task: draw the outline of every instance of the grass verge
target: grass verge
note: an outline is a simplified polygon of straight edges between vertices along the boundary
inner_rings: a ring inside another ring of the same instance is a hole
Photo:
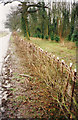
[[[75,69],[76,67],[76,48],[75,43],[66,41],[63,43],[58,42],[60,43],[58,43],[54,41],[49,41],[44,39],[44,40],[37,38],[35,38],[31,37],[29,42],[31,42],[35,44],[36,46],[41,47],[44,51],[48,51],[49,52],[53,55],[55,55],[55,56],[60,58],[62,61],[62,59],[67,63],[65,64],[70,65],[70,63],[74,63],[73,64],[72,68]],[[27,38],[24,38],[21,34],[21,38],[25,39]]]

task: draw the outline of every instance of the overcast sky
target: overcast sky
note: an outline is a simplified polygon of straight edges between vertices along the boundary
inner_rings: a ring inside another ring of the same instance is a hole
[[[18,2],[13,2],[13,3],[5,5],[5,6],[2,4],[0,4],[0,31],[3,30],[4,30],[4,23],[6,20],[6,16],[9,12],[10,11],[10,7],[13,6],[17,5]],[[68,1],[72,1],[73,3],[74,0],[66,0],[68,3]],[[62,0],[58,0],[56,1],[60,1]],[[47,0],[44,0],[44,1],[48,1]],[[41,1],[42,1],[42,0],[38,0]],[[48,0],[49,1],[50,1],[52,0]],[[6,1],[7,0],[5,0],[5,1]],[[31,0],[31,1],[32,1],[33,0]],[[64,1],[65,0],[63,0],[63,1]],[[76,1],[78,0],[75,0]]]
[[[3,26],[5,19],[6,21],[6,15],[9,11],[9,6],[4,6],[2,3],[0,6],[0,29],[1,31],[4,27],[4,24]]]
[[[5,26],[4,25],[5,20],[6,22],[6,17],[7,15],[10,11],[10,7],[13,6],[17,5],[17,2],[13,2],[15,3],[8,4],[4,6],[3,4],[0,4],[0,31],[3,30],[4,30]]]

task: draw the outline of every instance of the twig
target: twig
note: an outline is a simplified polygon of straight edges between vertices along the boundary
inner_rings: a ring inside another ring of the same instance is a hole
[[[19,75],[24,77],[33,78],[32,76],[25,74],[19,74]]]

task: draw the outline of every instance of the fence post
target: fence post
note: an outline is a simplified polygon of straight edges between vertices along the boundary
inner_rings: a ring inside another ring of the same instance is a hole
[[[41,59],[41,48],[39,46],[39,56]]]
[[[65,94],[68,87],[68,85],[71,73],[70,75],[70,73],[72,70],[72,63],[70,63],[70,68],[67,80],[67,83],[65,87],[64,94],[64,101],[65,99]]]
[[[73,84],[72,87],[71,100],[70,110],[72,110],[72,106],[73,102],[74,91],[76,79],[77,72],[75,68],[74,73],[74,77],[72,77]]]
[[[49,53],[48,58],[49,60],[48,61],[50,64],[51,66],[51,53]]]
[[[36,46],[35,45],[36,55],[38,55],[38,51]]]
[[[57,68],[59,68],[59,57],[57,57]]]
[[[62,67],[62,72],[61,70],[63,76],[63,70],[64,60],[61,61],[62,65],[61,63]]]
[[[31,56],[31,43],[29,43],[29,53]]]
[[[72,63],[70,63],[70,73],[72,69]]]
[[[53,65],[55,60],[55,55],[53,55]]]
[[[32,49],[33,53],[32,52],[33,55],[33,63],[35,59],[35,46],[33,44],[33,51]]]
[[[66,87],[67,90],[69,79],[71,74],[70,74],[72,70],[72,63],[70,63],[70,69],[67,82]]]

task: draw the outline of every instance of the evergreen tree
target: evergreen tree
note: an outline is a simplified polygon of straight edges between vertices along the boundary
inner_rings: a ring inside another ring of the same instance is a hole
[[[26,35],[26,29],[25,20],[23,16],[23,13],[21,16],[21,28],[25,38]]]
[[[32,36],[36,36],[37,35],[36,31],[37,27],[37,12],[33,13],[32,12],[29,16],[29,27],[30,35]],[[30,8],[30,11],[35,11],[37,9],[33,7],[34,8]]]
[[[42,40],[44,37],[44,36],[48,35],[48,19],[47,12],[44,6],[45,6],[45,3],[44,2],[40,3],[42,4],[42,8],[39,9],[38,14],[38,25],[41,32]]]
[[[78,23],[78,19],[77,21],[78,17],[78,11],[77,13],[78,9],[78,3],[75,3],[75,1],[72,5],[71,16],[70,29],[70,34],[68,36],[68,40],[71,40],[75,41],[77,40],[73,40],[75,36],[74,34],[77,34],[78,37],[77,31],[76,27]],[[73,38],[72,39],[72,37],[73,37]]]
[[[55,36],[60,36],[61,39],[67,37],[68,35],[68,39],[71,40],[75,37],[72,36],[76,36],[77,33],[75,27],[77,25],[78,11],[77,13],[78,9],[78,3],[75,3],[75,1],[72,5],[71,3],[71,11],[70,8],[70,3],[64,2],[57,2],[57,0],[54,1],[56,2],[51,2],[51,5],[53,6],[49,6],[50,8],[49,10],[45,9],[49,7],[47,7],[45,2],[44,1],[42,2],[34,3],[36,2],[29,3],[31,2],[19,2],[22,3],[18,6],[20,6],[16,12],[21,13],[21,28],[24,34],[24,36],[26,36],[29,40],[29,34],[30,32],[31,36],[34,36],[44,38],[44,37],[49,38],[47,37],[52,35],[52,39],[54,39]],[[15,15],[14,12],[11,16],[11,13],[7,20],[6,26],[8,26],[13,30],[17,30],[19,25],[17,24],[19,23],[20,25],[20,16],[18,20],[18,17],[18,15]],[[10,2],[8,2],[4,3],[6,4]],[[11,2],[13,1],[9,1]],[[18,23],[16,22],[18,21]]]

